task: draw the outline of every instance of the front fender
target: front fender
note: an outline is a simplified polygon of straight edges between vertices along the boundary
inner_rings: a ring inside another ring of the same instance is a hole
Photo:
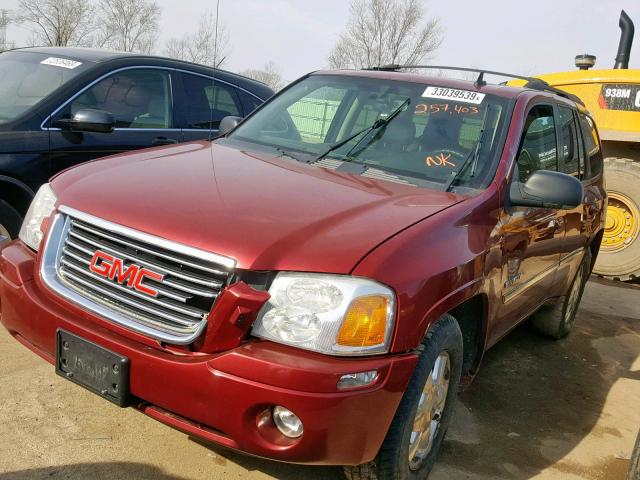
[[[443,314],[449,312],[469,299],[479,294],[484,295],[490,312],[500,275],[499,259],[491,254],[499,244],[498,229],[498,195],[486,190],[480,195],[464,201],[427,219],[396,235],[367,255],[354,269],[353,274],[373,278],[394,288],[398,302],[397,318],[391,348],[392,352],[403,352],[417,348],[430,326]],[[486,320],[490,314],[478,311],[483,317],[483,334],[487,334]]]

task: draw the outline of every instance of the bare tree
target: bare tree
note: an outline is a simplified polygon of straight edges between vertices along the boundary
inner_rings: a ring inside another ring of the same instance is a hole
[[[47,46],[87,46],[91,44],[91,37],[94,27],[94,6],[85,0],[20,0],[18,4],[18,13],[16,17],[17,22],[26,24],[32,33],[34,43]]]
[[[341,35],[327,59],[332,68],[368,68],[390,64],[416,64],[429,58],[440,46],[443,36],[439,20],[434,18],[423,21],[425,14],[424,6],[417,0],[352,0],[350,16],[346,32]]]
[[[15,47],[13,42],[7,42],[6,34],[6,30],[8,26],[12,21],[11,15],[9,11],[5,9],[0,9],[0,53]]]
[[[283,78],[279,68],[277,66],[273,61],[269,61],[264,65],[263,69],[248,69],[240,73],[245,76],[256,80],[266,84],[276,91],[280,90],[286,83]]]
[[[198,30],[192,34],[187,34],[180,38],[172,38],[167,41],[165,49],[165,54],[170,57],[211,66],[216,68],[221,67],[228,57],[229,51],[229,35],[225,25],[218,25],[216,39],[216,15],[211,12],[207,12],[201,17]]]
[[[99,32],[95,44],[100,47],[105,47],[120,51],[149,53],[153,51],[158,34],[158,26],[161,14],[161,10],[154,0],[99,0],[98,4]]]

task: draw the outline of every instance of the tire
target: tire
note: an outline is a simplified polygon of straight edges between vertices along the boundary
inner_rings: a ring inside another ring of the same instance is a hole
[[[17,238],[22,221],[22,216],[11,205],[0,199],[0,243],[6,235],[11,239]]]
[[[575,322],[575,318],[584,290],[585,286],[590,274],[591,262],[591,253],[589,248],[587,248],[582,261],[566,294],[559,299],[555,305],[542,307],[530,317],[530,321],[535,330],[544,335],[556,340],[564,339],[571,331]]]
[[[384,441],[375,459],[367,464],[345,467],[346,477],[350,480],[413,480],[426,479],[433,467],[450,422],[460,380],[463,356],[463,339],[458,323],[451,315],[446,314],[439,319],[427,334],[421,346],[421,350],[417,365]],[[426,435],[428,431],[422,430],[422,436],[413,436],[412,432],[418,408],[439,412],[439,425],[434,425],[434,421],[438,421],[436,416],[428,415],[433,421],[429,424],[436,435]],[[414,439],[412,451],[418,453],[422,450],[421,455],[415,455],[413,465],[410,465],[410,446],[412,437]],[[448,379],[448,387],[444,393],[443,383],[440,378]],[[436,394],[430,397],[425,393],[430,386]],[[424,438],[424,445],[419,442],[419,438]],[[443,372],[443,376],[438,376],[435,372]],[[423,449],[415,447],[422,444]]]
[[[628,472],[625,480],[640,480],[640,431],[636,440],[635,447],[630,460],[630,464]]]
[[[625,281],[632,280],[640,276],[640,162],[629,159],[608,157],[604,160],[606,185],[609,201],[609,206],[607,212],[607,222],[601,246],[594,269],[595,274],[605,277]]]

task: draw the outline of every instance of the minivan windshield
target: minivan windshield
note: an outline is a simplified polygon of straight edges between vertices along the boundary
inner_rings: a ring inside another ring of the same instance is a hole
[[[383,172],[382,178],[432,188],[451,189],[460,188],[483,189],[492,181],[512,104],[508,99],[479,92],[471,84],[469,89],[451,88],[412,82],[344,75],[315,74],[293,85],[265,105],[230,134],[227,140],[273,148],[282,155],[310,163],[337,168],[346,163],[350,163],[349,172],[357,172],[354,164],[359,165],[361,173]]]
[[[18,50],[5,52],[0,55],[0,123],[5,123],[14,119],[41,101],[55,90],[88,67],[82,62],[46,54]]]

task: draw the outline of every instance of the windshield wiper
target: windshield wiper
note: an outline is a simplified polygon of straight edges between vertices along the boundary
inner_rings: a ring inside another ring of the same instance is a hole
[[[479,157],[479,153],[484,141],[486,129],[486,125],[491,105],[486,109],[481,129],[479,138],[473,148],[463,162],[461,166],[449,181],[446,183],[444,191],[449,192],[454,183],[458,180],[470,164],[472,166],[471,173],[471,177],[475,177],[477,164]]]
[[[346,156],[348,157],[351,152],[355,149],[370,132],[377,130],[388,124],[409,105],[411,98],[408,97],[392,112],[386,117],[377,119],[373,124],[353,134],[347,138],[331,145],[323,152],[316,157],[313,161],[318,161],[325,157],[330,153],[343,146],[360,135],[364,134],[360,140],[352,147]]]
[[[280,153],[279,157],[281,157],[285,156],[290,158],[299,162],[308,163],[308,161],[299,157],[295,155],[290,151],[282,148],[280,147],[273,146],[273,147],[276,151]]]

